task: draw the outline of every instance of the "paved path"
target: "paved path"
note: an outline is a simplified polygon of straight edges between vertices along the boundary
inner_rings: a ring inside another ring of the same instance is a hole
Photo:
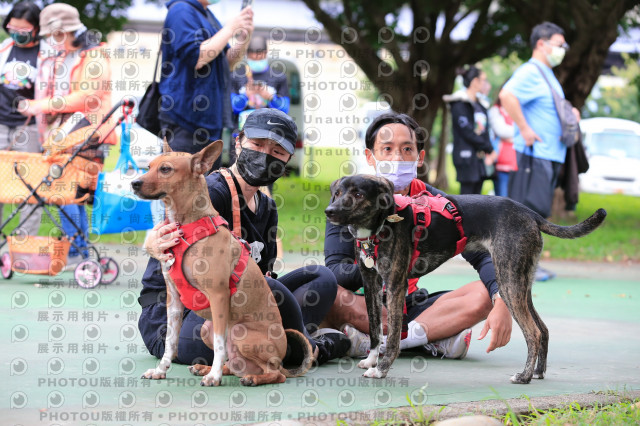
[[[137,331],[137,320],[140,310],[136,300],[146,259],[141,253],[123,246],[105,246],[103,252],[118,259],[123,272],[115,283],[87,291],[76,286],[69,271],[55,278],[24,275],[2,282],[5,297],[1,301],[0,322],[5,327],[0,339],[4,356],[0,394],[0,412],[3,424],[33,424],[39,421],[45,424],[137,424],[146,422],[176,424],[247,423],[297,420],[314,415],[314,422],[333,422],[341,416],[352,422],[367,422],[395,412],[392,408],[407,406],[410,399],[414,404],[435,405],[469,403],[480,405],[483,400],[528,397],[556,397],[560,395],[640,390],[640,266],[592,263],[544,262],[544,266],[557,272],[557,279],[534,285],[534,302],[551,333],[547,378],[525,386],[509,384],[509,377],[522,369],[526,355],[526,346],[520,330],[515,326],[510,345],[491,354],[484,353],[488,342],[474,340],[482,327],[476,326],[468,357],[462,361],[435,358],[419,351],[406,353],[395,363],[387,380],[364,379],[352,359],[334,361],[312,371],[306,377],[288,380],[286,384],[253,388],[241,387],[236,377],[225,377],[221,388],[202,388],[183,365],[173,365],[169,380],[152,382],[139,379],[142,372],[158,362],[147,354]],[[420,283],[433,291],[458,286],[477,278],[473,269],[458,259],[454,259]],[[283,267],[288,270],[312,260],[288,256]]]

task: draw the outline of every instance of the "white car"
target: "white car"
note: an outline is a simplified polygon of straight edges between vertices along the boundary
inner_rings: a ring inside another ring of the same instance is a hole
[[[583,134],[583,141],[589,161],[589,170],[580,176],[580,189],[584,192],[607,194],[622,194],[640,196],[640,124],[636,122],[627,120],[603,117],[580,120],[580,127]]]

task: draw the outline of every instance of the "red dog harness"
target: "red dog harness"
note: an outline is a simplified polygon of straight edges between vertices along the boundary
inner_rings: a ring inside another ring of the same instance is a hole
[[[181,266],[184,255],[189,248],[196,242],[211,235],[215,234],[220,226],[229,227],[225,219],[218,215],[214,217],[210,216],[204,217],[195,222],[184,225],[179,228],[184,231],[184,235],[176,246],[168,250],[173,253],[175,261],[169,269],[169,273],[177,288],[180,295],[180,299],[186,308],[193,310],[201,310],[209,307],[210,303],[206,296],[199,290],[192,286],[185,277]],[[237,288],[237,284],[240,280],[247,266],[250,252],[247,243],[233,235],[241,243],[242,249],[240,257],[233,271],[229,280],[229,287],[230,295],[236,294]]]
[[[435,196],[425,190],[412,197],[398,195],[394,195],[394,199],[396,204],[396,212],[401,211],[411,204],[414,221],[413,251],[408,271],[412,270],[420,254],[417,247],[421,238],[430,224],[432,211],[436,212],[448,219],[454,221],[459,232],[460,238],[456,243],[456,249],[454,256],[463,252],[467,241],[462,225],[462,218],[454,204],[449,200],[439,194]]]
[[[396,213],[402,211],[410,205],[413,213],[414,233],[412,238],[413,244],[413,249],[409,268],[409,272],[412,270],[420,254],[418,248],[418,244],[431,222],[431,212],[434,211],[448,219],[454,221],[461,237],[456,244],[456,250],[454,256],[459,254],[464,250],[467,240],[462,225],[462,218],[454,204],[446,198],[440,195],[434,196],[425,189],[416,195],[412,196],[394,195],[394,199],[396,206]],[[356,239],[357,246],[361,251],[365,258],[364,264],[369,268],[374,266],[378,256],[377,253],[380,240],[379,234],[366,238]],[[412,292],[410,288],[409,293]]]

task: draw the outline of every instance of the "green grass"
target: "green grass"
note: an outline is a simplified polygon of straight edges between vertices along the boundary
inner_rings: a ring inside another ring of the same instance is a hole
[[[640,225],[640,197],[636,197],[621,195],[606,195],[581,193],[576,212],[578,220],[584,220],[599,208],[603,208],[609,212],[603,225],[591,234],[578,240],[565,240],[548,236],[544,236],[545,244],[543,255],[545,258],[605,261],[611,262],[640,260]],[[558,221],[559,224],[569,225],[574,222]]]
[[[640,400],[637,399],[633,401],[627,401],[609,405],[601,405],[596,403],[592,406],[586,407],[580,406],[577,402],[558,408],[546,411],[539,411],[534,409],[530,414],[524,415],[518,415],[510,411],[500,419],[506,425],[557,425],[561,426],[566,425],[628,425],[640,423]]]
[[[277,204],[279,213],[280,234],[285,254],[309,254],[322,257],[325,223],[324,210],[329,203],[330,195],[330,183],[349,169],[349,153],[343,149],[316,148],[307,151],[306,166],[301,176],[291,176],[280,179],[274,186],[274,198]],[[609,262],[640,261],[640,214],[640,197],[635,197],[620,195],[602,195],[582,193],[576,212],[578,220],[583,220],[590,215],[598,208],[603,207],[609,212],[603,226],[590,235],[578,240],[567,240],[546,236],[543,258],[588,261],[605,261]],[[144,240],[145,231],[127,234],[110,234],[99,236],[91,236],[92,242],[115,243],[130,243],[141,245]],[[455,175],[452,164],[448,166],[450,185],[449,192],[457,194],[459,186],[454,181]],[[111,154],[106,162],[105,170],[112,170],[118,153],[118,146],[111,149]],[[40,235],[48,235],[53,226],[43,215],[43,223],[40,230]],[[8,234],[17,224],[18,219],[16,216],[3,231]],[[5,206],[5,219],[12,210],[13,206]],[[484,185],[485,192],[491,188],[491,183]],[[566,221],[559,221],[565,226],[573,223]]]

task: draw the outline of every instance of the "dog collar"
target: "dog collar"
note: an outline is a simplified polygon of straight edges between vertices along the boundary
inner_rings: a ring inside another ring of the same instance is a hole
[[[361,251],[365,258],[364,261],[364,265],[368,268],[374,268],[377,258],[377,252],[379,241],[378,235],[376,234],[366,238],[356,238],[356,242],[357,246]]]

